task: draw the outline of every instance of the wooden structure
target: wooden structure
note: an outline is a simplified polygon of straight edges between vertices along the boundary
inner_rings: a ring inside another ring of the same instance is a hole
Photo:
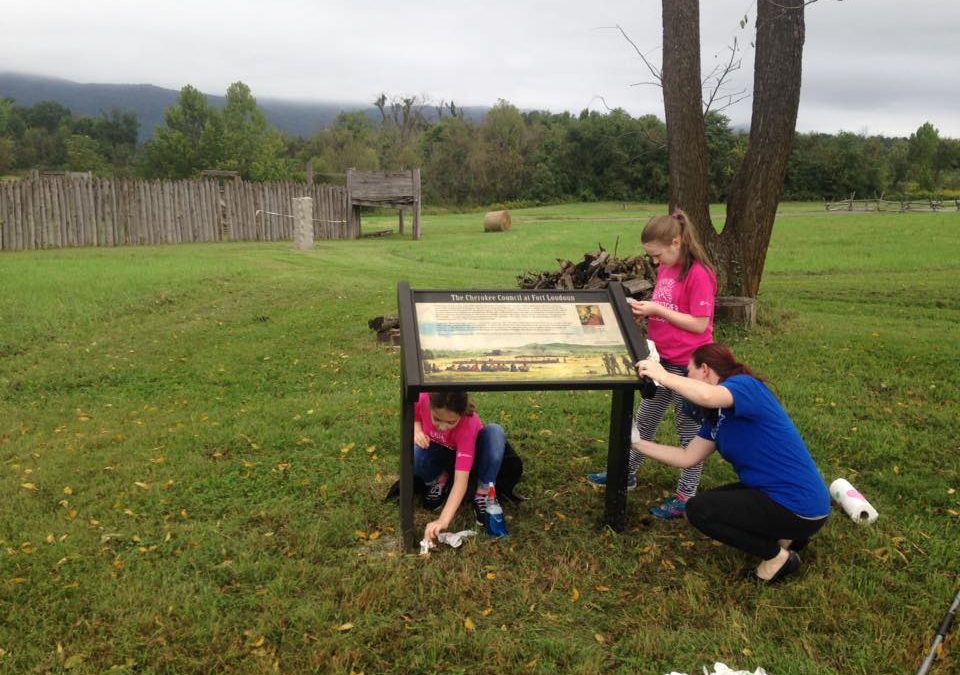
[[[874,199],[854,199],[852,195],[849,199],[829,202],[825,202],[825,210],[829,212],[837,211],[882,212],[937,212],[947,210],[955,210],[960,212],[960,199],[947,200],[937,199],[887,200],[881,197]]]
[[[0,250],[23,250],[66,247],[146,245],[224,241],[276,241],[293,239],[293,198],[312,197],[314,239],[353,239],[359,237],[359,223],[352,219],[346,188],[339,186],[292,183],[248,183],[239,179],[188,181],[139,181],[92,178],[78,180],[65,176],[41,177],[36,179],[0,182]]]
[[[347,173],[347,191],[351,213],[351,219],[355,221],[358,231],[360,227],[360,206],[379,207],[399,208],[399,230],[402,235],[404,228],[404,209],[409,208],[413,214],[413,239],[419,240],[421,236],[420,224],[421,212],[421,189],[420,168],[405,171],[385,172],[372,172],[349,169]]]
[[[715,303],[715,318],[717,322],[729,323],[753,328],[756,324],[756,298],[737,296],[717,296]]]

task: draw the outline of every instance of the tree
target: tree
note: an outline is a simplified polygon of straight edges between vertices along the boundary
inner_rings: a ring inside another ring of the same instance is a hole
[[[181,91],[177,102],[164,112],[164,125],[157,128],[153,140],[145,147],[144,170],[148,176],[181,179],[193,176],[203,169],[217,167],[223,156],[223,123],[221,113],[210,106],[205,95],[190,85],[186,85]]]
[[[927,121],[911,135],[908,142],[908,160],[910,168],[911,176],[917,183],[921,191],[932,192],[939,187],[938,182],[938,172],[935,163],[940,139],[938,130]]]
[[[709,215],[709,186],[705,125],[701,96],[699,15],[699,0],[663,0],[663,86],[669,157],[669,208],[684,208],[696,224],[698,231],[717,262],[721,294],[753,297],[757,295],[794,134],[800,91],[802,56],[805,33],[804,10],[807,0],[757,0],[755,65],[752,118],[748,144],[742,164],[732,179],[728,196],[726,223],[721,233],[716,233]]]
[[[378,143],[377,129],[364,112],[341,112],[330,127],[319,131],[310,138],[301,152],[301,159],[305,161],[309,160],[313,162],[314,171],[321,174],[344,174],[350,168],[362,170],[377,170],[379,166],[377,151]]]
[[[13,105],[10,99],[0,96],[0,175],[4,174],[12,168],[15,162],[15,143],[12,137],[8,136],[10,129],[10,122],[13,116]]]
[[[269,126],[265,116],[259,108],[248,86],[239,81],[228,86],[225,105],[222,113],[224,158],[217,168],[238,171],[242,178],[255,181],[287,179],[292,175],[291,166],[284,156],[285,146],[282,136]]]
[[[87,135],[79,134],[70,134],[64,141],[66,149],[66,168],[71,171],[101,171],[105,165],[105,160],[99,151],[100,147],[97,141]]]

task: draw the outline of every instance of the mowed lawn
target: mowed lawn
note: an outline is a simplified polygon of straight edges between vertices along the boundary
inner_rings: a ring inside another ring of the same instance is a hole
[[[601,245],[623,256],[638,253],[641,224],[662,206],[591,204],[517,210],[508,233],[482,233],[482,213],[424,217],[422,242],[399,236],[328,242],[299,253],[283,242],[0,253],[0,672],[19,673],[556,673],[698,673],[715,663],[776,674],[913,673],[923,660],[941,617],[959,588],[960,443],[957,439],[960,300],[960,214],[826,214],[815,205],[785,204],[775,228],[760,297],[760,324],[753,332],[721,327],[718,336],[771,381],[801,430],[828,482],[844,476],[864,493],[881,513],[874,525],[861,528],[838,511],[805,553],[802,574],[780,587],[758,588],[737,580],[739,570],[757,561],[703,538],[685,522],[654,522],[646,509],[673,489],[678,471],[649,463],[629,499],[628,528],[621,534],[599,528],[604,499],[583,477],[605,465],[609,392],[488,392],[475,397],[483,419],[504,424],[525,462],[524,506],[507,509],[511,536],[501,541],[478,540],[422,558],[399,551],[397,508],[382,500],[399,467],[399,354],[377,344],[367,320],[395,310],[398,280],[419,288],[515,288],[519,273],[557,269],[556,258],[576,259]],[[960,635],[951,635],[934,673],[958,672]],[[730,468],[716,456],[708,462],[702,484],[708,488],[733,479]],[[367,218],[367,232],[396,225],[393,218]],[[672,424],[663,425],[661,440],[673,440]]]

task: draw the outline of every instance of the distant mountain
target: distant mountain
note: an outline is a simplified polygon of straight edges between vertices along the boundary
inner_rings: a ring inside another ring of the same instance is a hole
[[[93,116],[116,109],[135,112],[140,122],[139,140],[143,142],[151,138],[156,127],[162,125],[164,111],[176,102],[180,91],[144,84],[84,84],[56,78],[12,73],[0,73],[0,95],[12,99],[20,106],[31,106],[41,101],[50,100],[61,104],[75,113]],[[360,103],[301,102],[281,99],[256,97],[258,104],[272,126],[290,135],[307,137],[331,124],[341,111],[362,111],[372,119],[379,120],[379,111],[372,105]],[[473,107],[464,109],[468,117],[479,120],[489,108]],[[208,102],[217,107],[224,106],[224,97],[207,94]]]

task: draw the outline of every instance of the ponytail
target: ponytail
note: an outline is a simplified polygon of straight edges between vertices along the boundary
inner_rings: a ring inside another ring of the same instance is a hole
[[[681,265],[679,280],[683,281],[695,261],[712,271],[715,271],[706,250],[700,241],[695,228],[683,210],[678,209],[671,214],[652,217],[645,226],[641,235],[641,243],[655,242],[664,245],[669,245],[678,236],[681,242]]]

